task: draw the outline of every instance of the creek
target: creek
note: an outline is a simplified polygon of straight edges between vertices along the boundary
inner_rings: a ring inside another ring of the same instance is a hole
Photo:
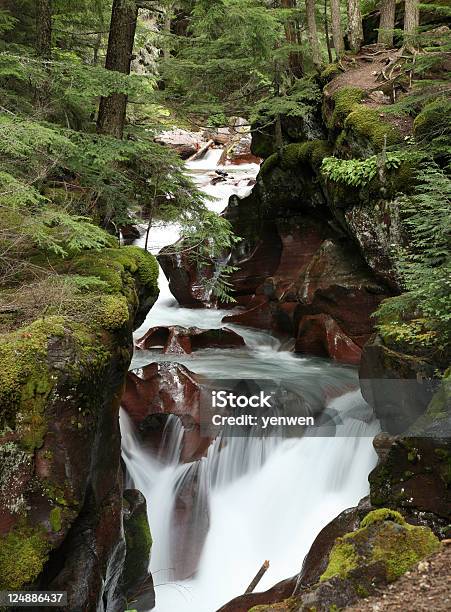
[[[230,436],[227,428],[211,445],[205,458],[189,464],[180,463],[183,428],[175,416],[168,417],[159,451],[152,451],[142,444],[127,414],[121,411],[122,452],[127,471],[128,485],[138,488],[146,497],[153,542],[151,567],[156,589],[156,612],[213,612],[231,599],[243,593],[265,559],[270,560],[270,566],[256,590],[261,591],[300,571],[303,559],[320,529],[347,507],[356,505],[369,491],[367,476],[377,461],[371,440],[380,430],[359,390],[357,369],[326,360],[295,355],[289,345],[265,331],[230,325],[246,342],[246,348],[199,350],[187,358],[136,350],[131,368],[136,369],[158,360],[181,362],[192,371],[209,379],[271,379],[298,391],[311,402],[320,401],[328,393],[327,408],[342,417],[332,432],[321,425],[302,438],[290,437],[282,428],[277,435],[261,437],[250,432],[244,437]],[[246,196],[258,171],[257,165],[227,166],[228,180],[212,185],[210,179],[222,151],[212,150],[201,160],[188,164],[188,170],[205,193],[216,198],[207,205],[218,214],[224,209],[231,195]],[[215,309],[190,309],[180,307],[169,291],[167,279],[160,271],[160,297],[135,335],[140,338],[151,326],[176,325],[209,329],[222,327],[222,317],[231,312]],[[197,571],[184,579],[179,578],[180,545],[178,541],[176,501],[181,490],[191,490],[190,530],[188,541],[200,543]],[[175,225],[152,227],[149,251],[155,252],[179,239],[179,228]],[[136,243],[144,245],[144,238]]]

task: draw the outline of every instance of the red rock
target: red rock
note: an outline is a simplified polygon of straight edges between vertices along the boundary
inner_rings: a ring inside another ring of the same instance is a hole
[[[200,404],[202,388],[198,377],[185,367],[179,364],[171,363],[153,363],[141,369],[129,372],[127,376],[125,391],[122,400],[122,407],[127,412],[142,435],[146,438],[146,419],[152,415],[163,414],[173,414],[179,417],[185,429],[182,447],[182,461],[187,462],[197,459],[203,455],[211,442],[210,438],[203,438],[200,434]]]
[[[329,315],[319,314],[321,315],[308,315],[303,317],[299,325],[298,334],[295,346],[295,352],[310,354],[321,357],[329,357],[340,362],[356,365],[360,363],[362,350],[347,336],[346,336],[337,324]]]
[[[200,267],[187,256],[185,252],[175,253],[173,244],[161,250],[157,258],[164,273],[169,280],[169,286],[170,290],[181,306],[193,308],[198,308],[215,306],[217,301],[212,297],[211,292],[205,287],[205,280],[211,279],[214,273],[214,266],[206,266]]]
[[[237,313],[223,317],[222,322],[231,323],[252,327],[267,329],[271,328],[272,317],[269,300],[264,296],[257,295],[251,300],[247,309]]]
[[[154,138],[155,142],[172,149],[183,159],[186,159],[190,157],[200,149],[206,143],[201,132],[191,132],[180,129],[175,129],[160,133]]]
[[[199,464],[191,465],[176,489],[175,493],[174,512],[172,517],[171,534],[171,566],[173,570],[173,579],[178,580],[188,579],[198,570],[199,562],[209,527],[209,506],[206,491],[201,486],[201,475],[199,469]]]
[[[254,592],[236,597],[232,600],[221,607],[217,612],[247,612],[252,608],[259,606],[268,605],[265,611],[273,610],[270,604],[275,604],[291,597],[297,585],[297,576],[284,580],[278,583],[265,592]],[[253,578],[249,577],[249,582]]]
[[[206,330],[198,328],[185,328],[177,326],[170,326],[166,327],[156,327],[149,329],[147,333],[137,341],[136,347],[140,349],[148,349],[158,347],[163,347],[163,352],[169,354],[191,354],[192,351],[208,348],[233,348],[246,345],[243,338],[234,331],[226,328]]]

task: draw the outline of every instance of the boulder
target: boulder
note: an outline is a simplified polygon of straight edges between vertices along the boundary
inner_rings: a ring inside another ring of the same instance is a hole
[[[158,134],[154,139],[157,143],[172,149],[183,159],[187,159],[197,152],[206,142],[204,141],[202,132],[191,132],[181,129],[172,129]]]
[[[376,337],[364,346],[359,374],[363,398],[373,407],[383,430],[392,434],[399,434],[407,430],[425,411],[437,386],[437,382],[434,378],[434,367],[425,360],[419,357],[402,354],[386,346],[380,337]]]
[[[225,328],[206,330],[198,328],[184,328],[177,326],[172,326],[164,327],[160,326],[149,329],[144,336],[136,342],[137,349],[149,349],[157,347],[162,347],[165,354],[190,354],[194,351],[207,348],[233,348],[245,346],[245,342],[241,336],[231,329]]]
[[[198,266],[182,248],[179,253],[175,251],[173,245],[162,249],[158,255],[157,258],[164,273],[169,280],[169,289],[181,306],[195,308],[216,306],[216,300],[212,299],[212,295],[205,285],[205,281],[209,280],[213,277],[215,269],[214,264],[207,266]],[[180,247],[180,240],[176,245]]]
[[[239,596],[235,598],[221,607],[217,612],[247,612],[255,608],[259,610],[260,606],[264,606],[278,603],[292,595],[296,586],[297,577],[295,576],[286,580],[280,582],[265,592],[255,592]],[[268,610],[274,610],[270,606]],[[278,606],[276,609],[280,609]]]
[[[247,596],[254,606],[252,610],[256,612],[271,612],[275,610],[285,610],[289,612],[329,612],[336,609],[342,609],[375,592],[378,587],[393,581],[410,569],[420,560],[440,549],[439,541],[429,528],[409,525],[398,512],[384,508],[369,512],[363,519],[358,528],[353,518],[349,522],[355,526],[354,530],[336,538],[330,550],[325,568],[316,583],[308,589],[299,584],[290,592],[282,592],[281,598],[275,601],[267,593],[255,594],[253,604],[251,596]],[[219,612],[240,612],[246,608],[239,607],[239,603],[243,598],[238,598],[221,608]],[[317,570],[312,573],[311,578],[316,578]],[[292,587],[292,579],[287,584]],[[235,601],[238,605],[234,608]]]
[[[121,580],[123,591],[127,601],[134,601],[134,608],[141,611],[152,609],[155,605],[155,594],[152,577],[149,571],[149,567],[152,539],[148,522],[146,501],[142,493],[135,489],[128,489],[123,493],[124,501],[123,509],[124,517],[124,527],[126,546],[126,555]]]
[[[361,353],[361,349],[347,336],[343,332],[334,320],[330,316],[323,314],[318,315],[307,315],[302,318],[298,330],[298,335],[295,346],[295,351],[301,353],[305,353],[321,357],[329,357],[339,362],[357,365],[360,363]]]
[[[236,165],[253,163],[258,164],[261,162],[261,158],[254,155],[251,151],[251,144],[252,138],[250,134],[243,134],[237,133],[224,149],[218,165]]]
[[[300,589],[316,584],[320,580],[321,576],[327,568],[329,555],[336,539],[343,536],[347,533],[357,529],[363,517],[372,509],[368,498],[363,498],[357,507],[347,509],[342,512],[322,529],[315,539],[303,561],[302,568],[297,580],[296,592],[299,593]]]
[[[120,435],[118,417],[121,394],[132,354],[132,331],[135,317],[140,321],[143,301],[157,299],[156,262],[152,256],[132,247],[85,253],[70,261],[71,268],[81,274],[89,267],[110,289],[89,302],[89,319],[47,315],[16,331],[1,336],[0,367],[0,463],[2,491],[0,497],[0,589],[62,590],[68,592],[68,611],[102,609],[116,609],[122,597],[118,581],[125,557],[125,545],[122,528],[122,477],[120,469]]]
[[[440,439],[429,437],[402,437],[392,441],[384,460],[379,463],[369,475],[371,504],[375,507],[383,506],[400,510],[405,514],[409,521],[415,524],[428,526],[441,537],[449,536],[449,524],[451,520],[451,496],[449,486],[449,468],[451,460],[451,444],[448,437]]]
[[[197,376],[185,367],[175,363],[153,363],[140,369],[128,373],[125,389],[122,400],[122,407],[128,414],[145,439],[147,433],[151,434],[153,425],[152,416],[160,414],[173,414],[180,418],[184,428],[184,435],[182,447],[181,460],[187,462],[192,461],[202,456],[212,440],[201,437],[200,428],[201,382]]]

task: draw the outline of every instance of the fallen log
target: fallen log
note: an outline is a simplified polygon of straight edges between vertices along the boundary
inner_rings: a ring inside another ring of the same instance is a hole
[[[206,153],[208,149],[214,145],[214,140],[209,140],[208,142],[186,160],[188,162],[194,161],[201,158]]]
[[[244,594],[248,594],[253,592],[256,587],[269,567],[269,561],[265,560],[258,572],[247,588]]]

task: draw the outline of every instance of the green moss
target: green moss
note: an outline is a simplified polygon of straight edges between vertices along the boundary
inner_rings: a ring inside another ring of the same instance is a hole
[[[279,161],[279,154],[275,153],[271,155],[262,163],[260,170],[260,173],[259,173],[261,177],[264,177],[271,173],[274,168],[278,165]]]
[[[3,408],[0,423],[0,428],[7,426],[16,426],[21,439],[22,446],[30,450],[41,446],[46,429],[44,410],[47,399],[55,384],[55,377],[48,369],[46,361],[48,343],[51,338],[62,338],[65,332],[62,317],[50,317],[46,319],[39,319],[30,325],[15,332],[2,335],[0,341],[0,404]]]
[[[111,331],[118,329],[128,324],[130,316],[127,299],[123,296],[109,295],[100,296],[100,297],[93,315],[99,327]]]
[[[330,81],[341,73],[342,71],[339,66],[335,63],[331,63],[321,72],[320,76],[321,82],[326,83]]]
[[[414,121],[414,134],[416,138],[423,138],[429,136],[437,130],[437,126],[440,126],[443,122],[444,114],[446,117],[446,106],[450,111],[448,103],[443,99],[439,99],[427,104],[417,116]]]
[[[152,538],[147,518],[145,512],[141,512],[126,521],[125,529],[126,549],[127,550],[123,580],[125,585],[132,584],[142,572],[142,568],[145,567],[148,562],[152,545]]]
[[[380,561],[384,564],[388,581],[394,580],[406,572],[416,563],[439,549],[440,545],[439,541],[428,527],[419,527],[408,524],[400,514],[386,508],[383,508],[369,513],[363,520],[360,528],[337,539],[331,551],[327,568],[320,580],[324,581],[335,575],[345,579],[356,567],[360,569]]]
[[[0,537],[0,589],[19,589],[31,582],[40,574],[47,559],[50,546],[46,538],[44,530],[40,528],[22,527],[11,530],[7,535]]]
[[[75,258],[71,264],[70,271],[83,276],[95,277],[107,283],[110,293],[124,292],[128,281],[123,274],[128,273],[132,275],[137,274],[139,281],[151,291],[154,296],[158,293],[158,279],[159,269],[157,260],[154,256],[138,247],[130,246],[126,247],[105,249],[100,252],[88,252],[79,257]]]
[[[360,524],[360,527],[364,528],[376,522],[386,521],[384,520],[392,521],[398,524],[403,525],[407,524],[404,518],[399,512],[386,508],[380,508],[369,513],[364,517]]]
[[[328,128],[335,128],[343,125],[345,120],[352,111],[357,108],[364,96],[364,91],[358,88],[352,87],[344,87],[337,90],[332,96],[334,103],[334,110],[328,124]]]
[[[347,542],[342,538],[338,538],[335,542],[330,554],[328,566],[325,571],[321,576],[320,581],[324,581],[329,579],[334,576],[345,578],[349,572],[357,567],[358,561],[358,556],[352,544]]]
[[[398,578],[415,565],[420,560],[438,550],[440,546],[439,541],[429,528],[405,525],[402,534],[398,533],[396,529],[390,527],[391,523],[386,522],[381,530],[377,533],[373,546],[372,559],[375,561],[381,561],[385,564],[387,573],[387,580],[392,581]]]
[[[62,514],[61,509],[60,507],[56,507],[51,510],[49,518],[51,528],[53,532],[58,532],[61,530],[62,526]]]
[[[388,146],[398,143],[402,138],[400,132],[392,125],[382,117],[380,112],[362,105],[357,105],[352,110],[345,120],[344,125],[347,132],[351,131],[358,136],[362,136],[367,139],[375,150],[379,151],[383,149],[386,136]]]
[[[307,141],[299,143],[292,143],[284,146],[280,154],[274,154],[263,162],[260,172],[260,176],[264,177],[270,174],[275,167],[279,166],[283,169],[291,169],[303,164],[310,164],[314,169],[318,169],[321,165],[323,159],[332,153],[332,147],[327,141],[319,140]]]
[[[313,145],[311,153],[311,165],[315,170],[319,170],[321,166],[323,159],[331,155],[333,151],[333,147],[327,141],[323,140],[313,140]]]
[[[309,161],[313,147],[313,141],[307,141],[300,143],[293,143],[285,146],[282,151],[281,160],[281,166],[284,168],[291,168],[296,166],[299,164]]]
[[[130,256],[133,256],[138,267],[138,275],[141,282],[147,287],[152,290],[153,295],[158,294],[158,286],[159,266],[155,257],[149,253],[138,247],[132,246],[121,248],[122,253],[126,249]]]
[[[97,331],[81,323],[76,323],[67,318],[52,316],[35,322],[13,333],[0,335],[0,404],[3,409],[0,416],[0,430],[9,427],[18,433],[21,446],[29,451],[42,446],[47,429],[47,420],[45,411],[49,398],[55,387],[58,376],[58,369],[50,367],[47,361],[48,347],[55,339],[72,347],[73,355],[72,360],[65,365],[75,382],[87,377],[105,366],[110,355]],[[97,315],[99,327],[114,329],[128,321],[129,314],[125,296],[107,296],[97,298],[90,309],[91,326]]]

